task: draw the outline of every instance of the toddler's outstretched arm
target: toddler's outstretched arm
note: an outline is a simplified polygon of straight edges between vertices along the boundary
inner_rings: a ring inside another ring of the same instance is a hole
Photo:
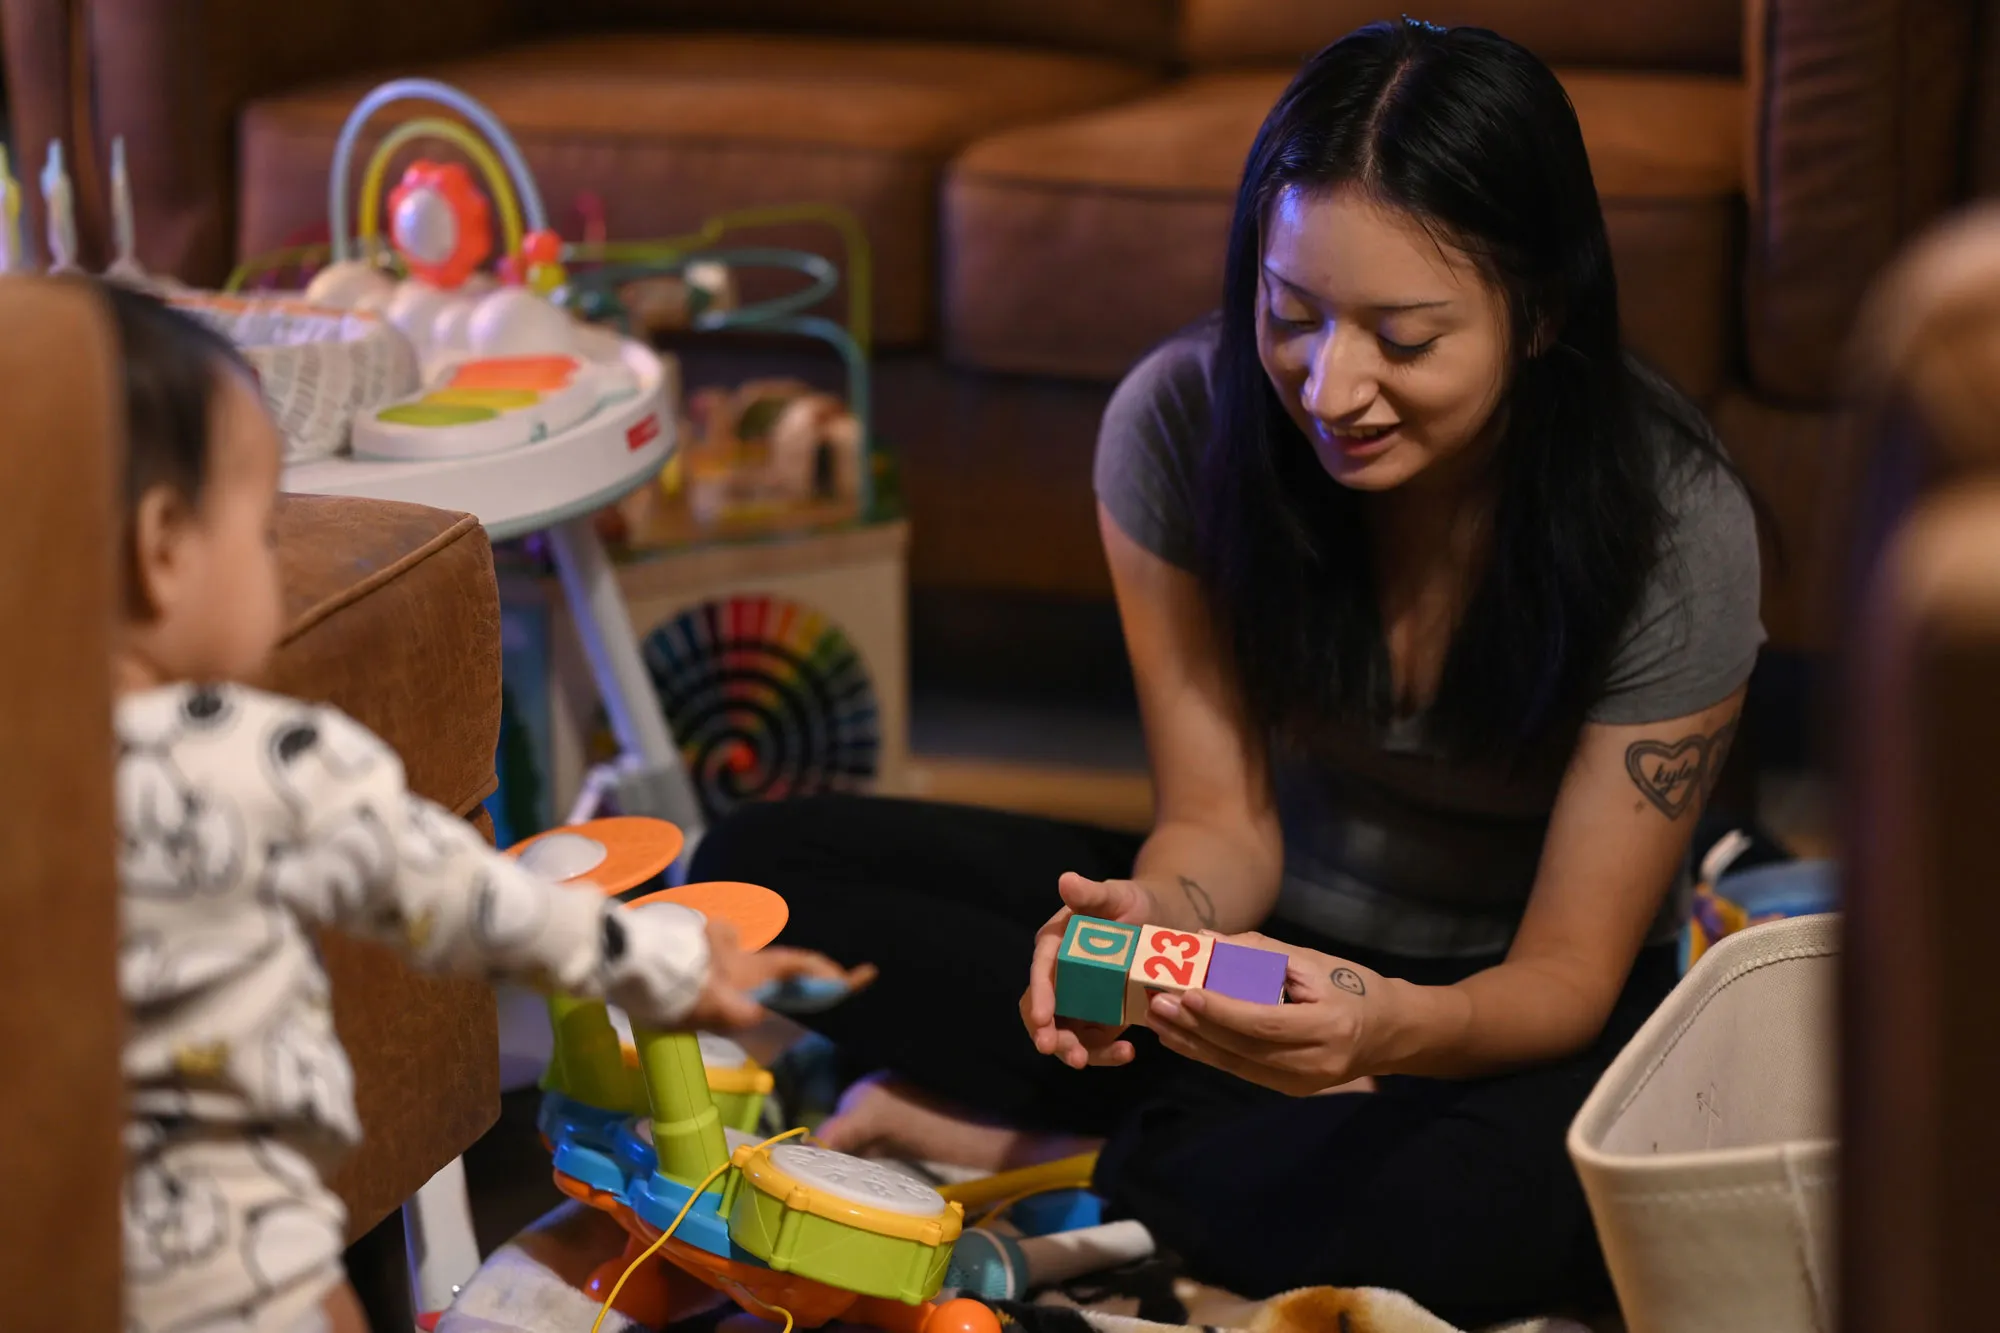
[[[467,823],[407,791],[401,761],[379,739],[336,710],[315,707],[300,724],[312,728],[313,763],[282,763],[283,795],[297,809],[300,835],[295,844],[274,849],[268,890],[305,919],[388,943],[425,969],[482,976],[614,1003],[643,1025],[672,1027],[712,1016],[696,1010],[711,972],[711,944],[702,918],[689,910],[663,907],[627,912],[592,888],[552,885],[489,847]],[[715,1017],[753,1020],[755,1007],[736,1006]],[[800,963],[786,971],[839,969]]]

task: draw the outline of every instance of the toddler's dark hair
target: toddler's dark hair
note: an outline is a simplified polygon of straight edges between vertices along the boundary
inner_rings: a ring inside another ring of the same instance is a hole
[[[208,473],[208,440],[214,394],[224,372],[252,372],[239,350],[218,330],[152,296],[109,281],[97,284],[110,310],[120,345],[125,401],[124,515],[129,522],[143,496],[156,485],[169,485],[191,505],[200,501]]]

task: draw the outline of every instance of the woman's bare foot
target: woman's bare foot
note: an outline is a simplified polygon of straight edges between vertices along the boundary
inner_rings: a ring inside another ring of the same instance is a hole
[[[978,1118],[926,1095],[900,1080],[878,1074],[854,1084],[844,1095],[834,1115],[823,1124],[816,1137],[830,1148],[858,1156],[889,1156],[997,1172],[1057,1159],[1097,1149],[1099,1141],[1069,1136],[1034,1134]]]

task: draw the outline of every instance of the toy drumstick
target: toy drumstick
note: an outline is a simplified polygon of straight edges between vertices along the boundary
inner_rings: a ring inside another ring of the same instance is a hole
[[[939,1192],[948,1199],[959,1202],[969,1210],[975,1210],[1007,1200],[1054,1190],[1089,1187],[1099,1155],[1093,1152],[942,1186]]]

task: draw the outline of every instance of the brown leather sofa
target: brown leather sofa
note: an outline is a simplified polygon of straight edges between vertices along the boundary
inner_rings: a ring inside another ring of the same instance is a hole
[[[1932,1333],[1981,1326],[1992,1318],[1991,1257],[2000,1242],[2000,1156],[1992,1126],[2000,1079],[1992,1038],[2000,1007],[1992,983],[1992,941],[2000,931],[2000,842],[1992,834],[2000,797],[2000,711],[1994,689],[2000,678],[2000,208],[1989,206],[1928,238],[1888,275],[1871,303],[1852,373],[1860,394],[1854,429],[1871,464],[1855,488],[1859,552],[1846,587],[1848,680],[1839,712],[1848,872],[1843,998],[1842,1325]]]
[[[122,1096],[112,820],[109,649],[114,611],[116,367],[109,325],[78,286],[42,280],[0,279],[0,389],[9,407],[0,457],[0,626],[0,679],[7,696],[0,713],[0,948],[0,1188],[0,1329],[118,1329]],[[293,499],[277,515],[289,624],[267,686],[343,707],[398,748],[414,789],[476,819],[491,787],[499,711],[498,595],[484,531],[468,517],[365,501]],[[324,942],[339,1029],[351,1056],[366,1142],[334,1183],[350,1207],[352,1236],[371,1228],[480,1135],[498,1114],[497,1031],[492,993],[480,984],[420,980],[378,948],[330,936]]]
[[[483,529],[472,517],[413,506],[344,498],[284,497],[276,513],[288,626],[265,685],[283,694],[335,704],[381,736],[402,757],[409,787],[493,833],[482,803],[493,791],[500,710],[500,610],[491,550]],[[417,977],[383,947],[328,933],[321,946],[333,982],[335,1021],[355,1067],[357,1105],[367,1140],[332,1183],[350,1207],[350,1239],[382,1220],[493,1124],[499,1113],[498,1025],[493,993],[484,983]]]
[[[1214,305],[1231,191],[1254,128],[1299,56],[1351,28],[1403,8],[1346,0],[371,0],[283,6],[242,0],[3,0],[16,137],[35,161],[51,135],[72,142],[86,231],[104,236],[105,193],[93,172],[114,133],[130,140],[143,259],[199,282],[220,279],[232,257],[273,247],[323,224],[325,167],[340,119],[374,78],[425,71],[463,85],[514,127],[560,222],[581,191],[602,195],[614,237],[676,234],[724,207],[817,199],[847,205],[864,219],[876,251],[880,430],[902,456],[916,589],[1104,596],[1087,469],[1097,418],[1113,381],[1147,346]],[[1817,562],[1828,420],[1843,337],[1865,283],[1905,237],[1999,163],[2000,111],[1972,71],[1999,68],[1976,0],[1442,0],[1420,16],[1483,23],[1515,36],[1559,66],[1579,108],[1609,220],[1632,341],[1702,399],[1779,517],[1790,562],[1773,564],[1766,614],[1778,644],[1813,642],[1799,581]]]

